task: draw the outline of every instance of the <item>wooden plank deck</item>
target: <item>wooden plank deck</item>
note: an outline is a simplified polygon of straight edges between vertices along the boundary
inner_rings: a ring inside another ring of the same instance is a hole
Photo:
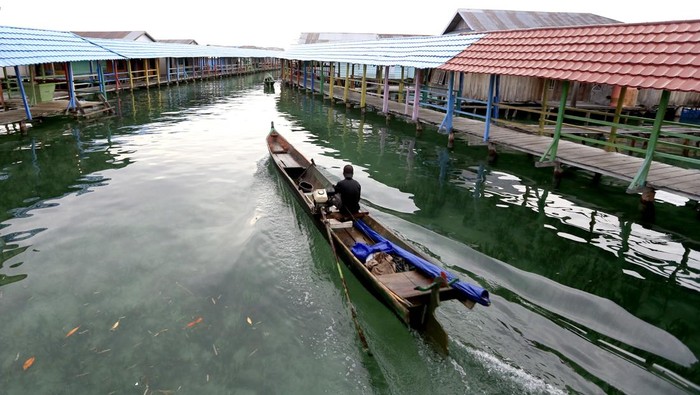
[[[561,164],[582,169],[627,182],[631,182],[644,162],[645,159],[616,152],[609,152],[603,149],[565,140],[559,140],[556,160]],[[700,170],[682,168],[653,160],[647,178],[647,185],[655,189],[673,193],[695,201],[700,201]],[[552,137],[542,136],[495,125],[491,125],[489,142],[499,146],[540,157],[546,152],[553,141]],[[453,129],[457,137],[466,140],[483,139],[484,131],[484,122],[463,117],[453,117]],[[436,126],[440,125],[445,117],[444,113],[426,108],[419,108],[419,122]],[[410,119],[412,114],[412,105],[409,105],[407,111],[404,103],[389,101],[388,114]],[[366,106],[382,111],[383,103],[381,96],[368,94],[366,98]],[[360,102],[360,92],[348,91],[348,104],[355,105]],[[334,91],[334,99],[342,102],[344,92],[342,86],[335,86]],[[315,83],[315,90],[320,91],[319,83]],[[327,95],[329,91],[328,83],[324,87]]]

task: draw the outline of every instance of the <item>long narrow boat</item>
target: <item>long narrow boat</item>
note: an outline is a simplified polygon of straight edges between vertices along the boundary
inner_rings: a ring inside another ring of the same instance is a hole
[[[331,206],[329,197],[333,192],[333,184],[317,168],[313,160],[309,160],[299,152],[272,125],[266,140],[270,156],[279,172],[302,206],[329,241],[334,244],[334,249],[370,291],[381,299],[406,324],[422,332],[443,350],[447,352],[447,335],[433,314],[440,301],[457,299],[470,309],[477,303],[486,306],[490,304],[488,292],[481,287],[461,281],[450,273],[434,264],[428,258],[375,219],[369,212],[361,211],[353,215],[344,215]]]

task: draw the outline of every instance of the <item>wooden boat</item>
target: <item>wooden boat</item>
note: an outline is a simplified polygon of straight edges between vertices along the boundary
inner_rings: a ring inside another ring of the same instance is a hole
[[[422,332],[443,351],[447,351],[447,335],[433,314],[441,300],[458,300],[470,309],[477,303],[489,306],[488,292],[477,286],[467,284],[471,292],[464,292],[458,279],[439,268],[437,272],[424,269],[424,262],[432,266],[428,258],[379,222],[368,212],[364,211],[351,215],[340,213],[329,205],[328,198],[333,192],[333,184],[317,168],[313,160],[309,160],[295,149],[281,134],[277,132],[272,124],[267,141],[270,156],[279,172],[299,202],[325,236],[333,245],[334,249],[371,292],[381,299],[406,324]],[[363,262],[364,257],[357,255],[358,248],[370,248],[392,245],[389,254],[395,270],[383,273],[369,268],[367,262],[376,262],[377,251]]]

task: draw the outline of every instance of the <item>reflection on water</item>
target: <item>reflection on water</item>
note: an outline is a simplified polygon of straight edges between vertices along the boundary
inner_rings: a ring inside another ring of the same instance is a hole
[[[698,227],[675,223],[693,215],[692,205],[678,204],[683,200],[669,197],[658,202],[658,210],[666,215],[655,226],[639,221],[635,197],[625,194],[623,186],[610,179],[596,186],[589,175],[573,173],[556,189],[546,171],[535,168],[527,155],[503,152],[494,165],[488,161],[485,147],[461,144],[449,151],[442,137],[428,131],[417,137],[411,125],[397,124],[389,135],[384,120],[370,113],[365,117],[338,107],[314,106],[305,95],[288,90],[289,97],[279,103],[282,109],[300,117],[315,143],[333,151],[330,159],[315,162],[331,164],[332,173],[346,161],[358,166],[365,178],[361,180],[366,205],[394,213],[406,220],[470,246],[509,265],[510,273],[494,272],[493,262],[472,268],[464,274],[481,277],[487,287],[542,316],[590,342],[580,347],[622,358],[682,387],[698,389],[700,378],[697,356],[700,351],[700,323],[695,318],[699,304],[700,255],[698,251]],[[545,278],[525,288],[523,275],[511,272],[516,269]],[[651,384],[644,379],[637,382],[611,384],[623,390]],[[574,354],[560,350],[569,362],[578,361]],[[526,328],[519,324],[514,326],[514,333],[522,333]],[[539,340],[555,349],[563,344]],[[595,365],[579,361],[587,371]],[[604,381],[615,380],[612,376],[599,374]],[[325,118],[333,122],[322,126],[318,123]],[[315,113],[313,120],[307,120],[309,112]],[[395,202],[400,196],[405,204]]]
[[[689,203],[668,195],[658,204],[656,224],[644,223],[637,212],[636,200],[612,179],[595,185],[585,172],[570,172],[556,189],[548,169],[537,169],[526,155],[503,151],[495,162],[488,160],[486,147],[459,143],[447,150],[445,138],[428,129],[416,136],[413,125],[351,110],[283,86],[265,93],[261,76],[197,82],[110,97],[118,115],[87,121],[51,121],[32,129],[29,136],[0,136],[0,343],[0,385],[8,394],[64,392],[189,393],[320,393],[332,388],[341,393],[428,393],[437,385],[444,393],[698,393],[700,325],[698,321],[699,231]],[[348,286],[374,356],[363,355],[357,343],[330,248],[269,165],[264,139],[270,121],[330,178],[337,180],[345,163],[352,163],[363,190],[363,204],[391,227],[462,277],[489,289],[494,305],[466,312],[462,305],[444,302],[438,313],[451,337],[451,357],[439,358],[416,333],[407,329],[348,272]],[[21,364],[33,355],[35,364],[24,371]]]

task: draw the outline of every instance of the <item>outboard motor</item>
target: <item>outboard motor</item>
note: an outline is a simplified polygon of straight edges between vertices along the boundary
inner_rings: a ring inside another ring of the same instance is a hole
[[[329,187],[325,189],[320,188],[313,190],[312,194],[313,202],[314,200],[316,210],[318,210],[322,207],[327,207],[333,204],[331,202],[331,198],[335,193],[334,187]]]

